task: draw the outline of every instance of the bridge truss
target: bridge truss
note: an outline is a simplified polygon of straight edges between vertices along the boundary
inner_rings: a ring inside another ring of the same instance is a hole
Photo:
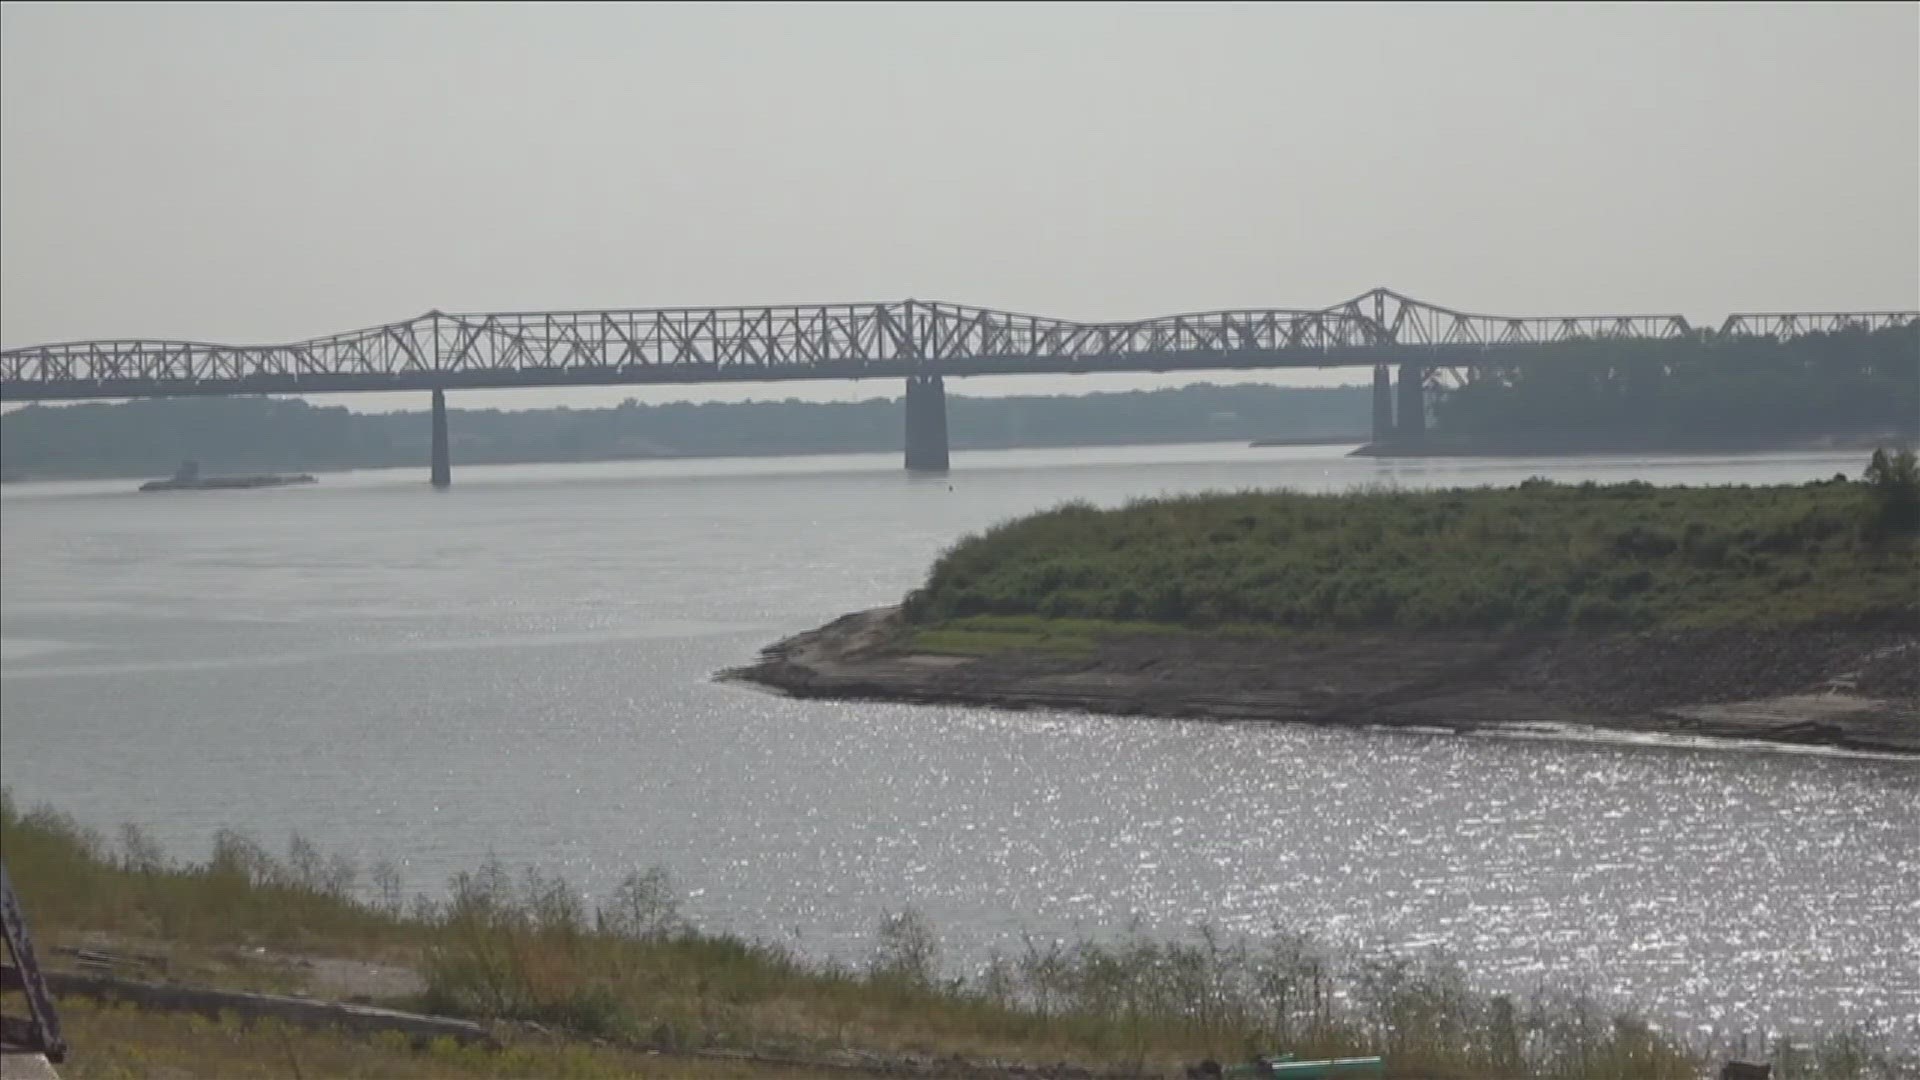
[[[402,322],[284,345],[241,345],[137,339],[50,344],[0,350],[0,400],[50,400],[205,394],[275,393],[875,377],[920,374],[1197,370],[1244,367],[1317,367],[1410,362],[1458,368],[1497,352],[1517,361],[1525,348],[1579,340],[1668,340],[1707,335],[1678,315],[1508,317],[1460,312],[1379,288],[1328,308],[1211,311],[1124,322],[1087,323],[931,301],[762,307],[449,314],[436,311]],[[1906,325],[1920,320],[1920,312],[1730,315],[1717,334],[1789,338],[1809,333]]]

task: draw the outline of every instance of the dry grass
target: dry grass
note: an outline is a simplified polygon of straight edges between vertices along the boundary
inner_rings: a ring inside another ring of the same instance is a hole
[[[380,1003],[499,1021],[536,1022],[572,1040],[516,1042],[503,1051],[404,1048],[403,1043],[134,1014],[64,1001],[79,1076],[291,1075],[296,1060],[303,1076],[502,1076],[727,1075],[721,1066],[664,1061],[612,1048],[645,1046],[679,1053],[722,1048],[801,1057],[845,1050],[1174,1070],[1205,1057],[1238,1061],[1255,1053],[1289,1051],[1308,1057],[1385,1054],[1390,1076],[1466,1080],[1527,1076],[1572,1080],[1694,1080],[1704,1059],[1628,1011],[1577,998],[1518,1001],[1472,991],[1462,970],[1442,956],[1336,955],[1300,934],[1231,942],[1204,931],[1182,942],[1038,943],[967,981],[942,978],[933,928],[908,911],[878,928],[872,962],[861,970],[827,969],[771,945],[695,931],[679,920],[665,875],[637,874],[596,910],[562,880],[491,864],[455,878],[444,902],[366,901],[351,889],[353,875],[296,842],[282,860],[231,834],[207,864],[171,863],[131,833],[118,850],[49,809],[21,815],[0,799],[0,845],[41,939],[120,943],[167,954],[170,976],[218,985],[312,990],[312,975],[282,954],[396,961],[418,971],[424,991]],[[1859,1067],[1817,1074],[1831,1078],[1903,1075],[1860,1042]]]
[[[847,1074],[668,1056],[559,1039],[521,1040],[501,1050],[457,1046],[449,1039],[416,1049],[404,1037],[380,1036],[365,1038],[332,1031],[312,1031],[271,1022],[244,1024],[232,1017],[216,1021],[192,1015],[156,1013],[70,1000],[60,1007],[67,1037],[75,1049],[58,1070],[68,1080],[280,1080],[334,1078],[341,1080],[455,1080],[459,1078],[525,1078],[529,1080],[614,1080],[618,1078],[692,1078],[712,1080],[752,1077],[843,1077]]]

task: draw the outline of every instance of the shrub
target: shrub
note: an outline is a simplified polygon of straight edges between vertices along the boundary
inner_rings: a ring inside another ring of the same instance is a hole
[[[1920,464],[1912,450],[1903,450],[1890,454],[1883,448],[1875,451],[1863,475],[1868,487],[1872,510],[1870,529],[1876,536],[1920,534]]]
[[[656,866],[645,871],[629,873],[615,890],[611,902],[598,911],[597,924],[602,933],[642,941],[664,941],[684,928],[678,910],[678,897],[667,869]]]
[[[899,912],[884,915],[879,925],[875,950],[869,964],[869,976],[877,981],[898,983],[917,988],[931,988],[938,974],[939,944],[930,922],[914,907],[908,907]]]

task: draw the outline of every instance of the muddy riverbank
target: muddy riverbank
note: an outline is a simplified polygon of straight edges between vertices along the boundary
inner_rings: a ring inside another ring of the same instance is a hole
[[[1089,649],[1050,651],[1012,649],[974,657],[917,651],[896,607],[857,613],[770,645],[753,664],[720,675],[802,697],[901,701],[1183,718],[1449,729],[1457,732],[1566,726],[1813,745],[1920,755],[1920,634],[1901,630],[1733,630],[1614,633],[1572,631],[1543,634],[1386,631],[1255,635],[1149,632],[1103,635]]]

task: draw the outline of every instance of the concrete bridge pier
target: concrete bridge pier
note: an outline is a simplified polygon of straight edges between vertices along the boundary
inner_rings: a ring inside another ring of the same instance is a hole
[[[1424,381],[1426,373],[1424,365],[1409,362],[1400,364],[1398,378],[1398,422],[1395,430],[1398,439],[1404,443],[1416,443],[1424,439],[1425,419]]]
[[[1394,437],[1394,410],[1390,367],[1385,364],[1375,364],[1373,375],[1372,415],[1372,439],[1375,444],[1385,443]]]
[[[432,393],[431,478],[431,485],[437,489],[445,489],[450,486],[450,460],[447,417],[444,390],[434,389]]]
[[[949,468],[949,452],[946,409],[943,379],[938,375],[909,375],[907,381],[905,403],[905,468],[911,472],[946,472]]]

